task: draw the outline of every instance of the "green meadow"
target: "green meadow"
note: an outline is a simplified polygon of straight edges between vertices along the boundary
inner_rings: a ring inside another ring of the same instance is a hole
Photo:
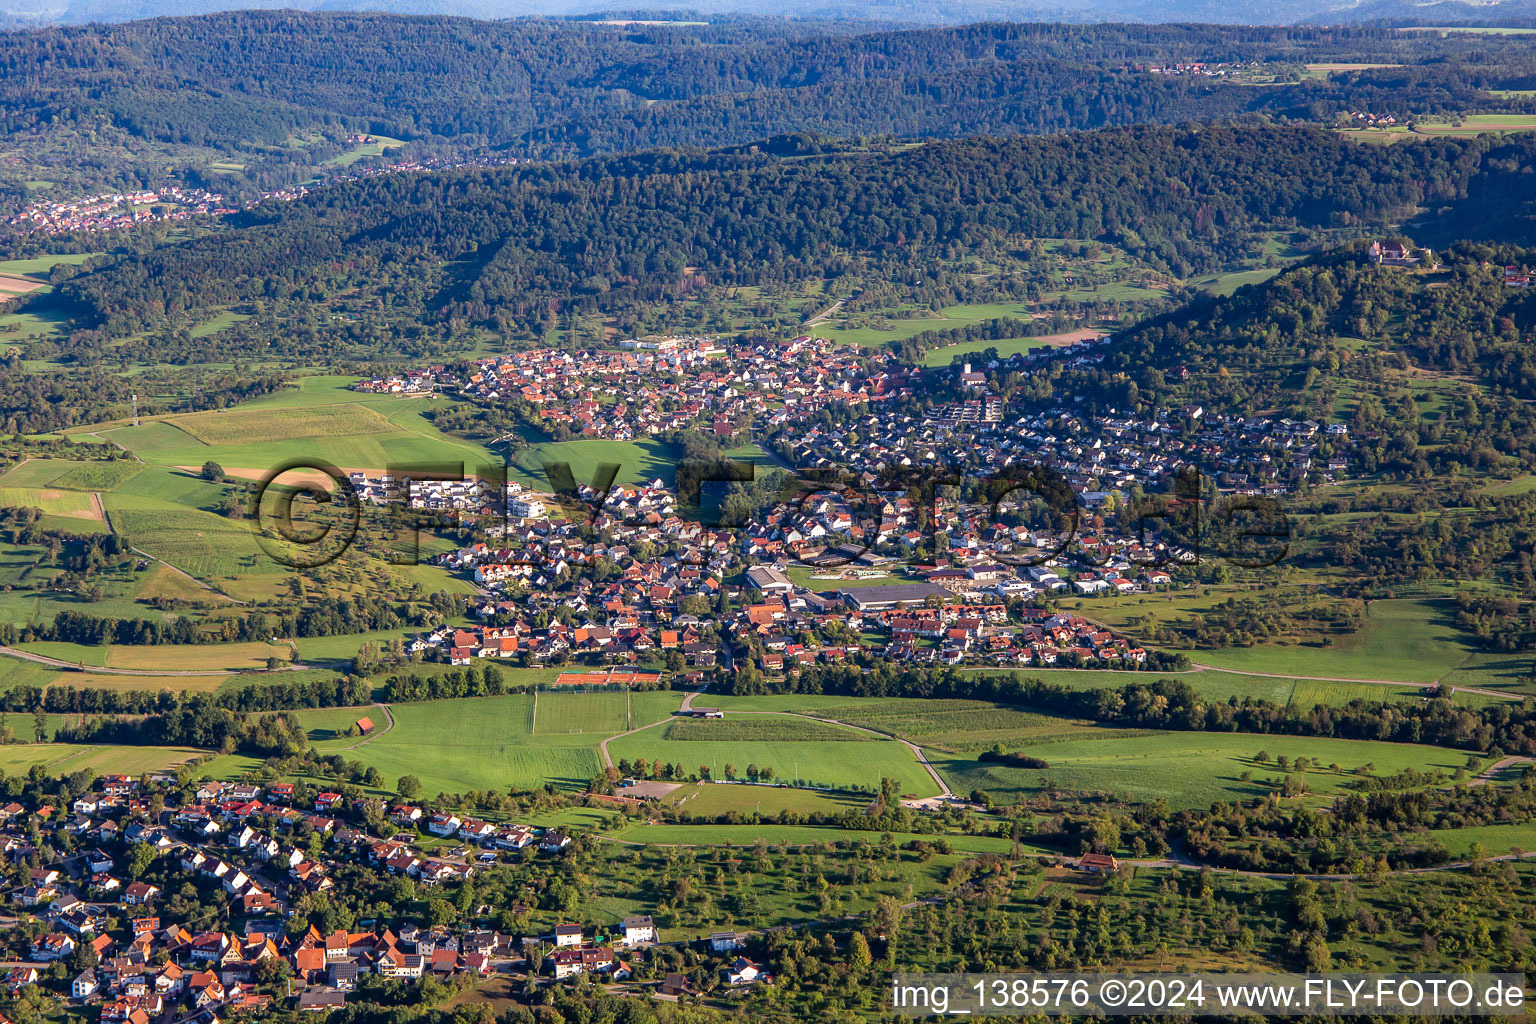
[[[745,778],[749,764],[772,768],[777,780],[831,788],[876,787],[883,776],[897,779],[903,794],[920,797],[938,794],[932,779],[904,744],[890,740],[844,743],[787,740],[703,741],[670,738],[662,728],[654,728],[615,740],[608,745],[612,758],[680,763],[688,773],[707,765],[713,778],[726,778],[726,765],[733,765],[737,778]]]
[[[658,478],[669,485],[674,481],[678,460],[682,457],[679,450],[656,439],[643,438],[632,441],[609,439],[585,439],[562,442],[546,441],[533,443],[515,453],[508,476],[529,487],[549,492],[551,486],[543,468],[546,462],[564,462],[569,464],[577,485],[591,483],[600,464],[617,463],[621,468],[614,482],[619,485],[642,484]]]
[[[602,734],[536,736],[531,733],[532,696],[520,694],[500,697],[476,698],[391,706],[396,724],[390,732],[344,753],[347,758],[378,768],[391,788],[402,774],[417,775],[428,794],[476,789],[537,788],[550,781],[564,789],[582,789],[601,767],[596,745]],[[321,751],[358,742],[344,739],[316,745]]]
[[[1187,732],[1124,735],[1108,729],[1102,737],[1020,746],[1020,750],[1047,760],[1049,769],[1024,769],[930,751],[929,757],[957,793],[982,789],[1004,804],[1051,790],[1082,794],[1108,793],[1139,802],[1164,799],[1173,807],[1203,807],[1218,801],[1255,799],[1276,790],[1275,782],[1284,775],[1273,764],[1278,755],[1307,757],[1319,766],[1304,773],[1310,794],[1328,797],[1343,790],[1354,769],[1370,764],[1379,776],[1410,769],[1452,772],[1466,764],[1467,753],[1420,745],[1269,735],[1191,733]],[[1270,756],[1266,765],[1254,758],[1261,750]],[[1339,763],[1341,773],[1325,767]]]

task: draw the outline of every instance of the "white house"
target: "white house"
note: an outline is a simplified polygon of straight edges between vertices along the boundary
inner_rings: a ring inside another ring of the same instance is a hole
[[[652,917],[647,915],[634,915],[624,919],[621,924],[625,943],[632,946],[637,944],[657,941],[657,933]]]

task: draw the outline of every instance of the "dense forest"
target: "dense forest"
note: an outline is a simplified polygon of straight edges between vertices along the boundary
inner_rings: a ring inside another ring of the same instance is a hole
[[[86,330],[76,331],[66,347],[83,353],[184,311],[223,303],[305,301],[360,288],[376,306],[432,319],[479,323],[523,336],[544,330],[562,308],[614,313],[662,300],[699,282],[758,285],[922,265],[965,250],[1007,250],[1029,237],[1103,238],[1176,276],[1219,266],[1265,229],[1386,224],[1421,206],[1458,201],[1481,172],[1492,142],[1439,140],[1411,146],[1363,147],[1322,131],[1248,124],[1197,128],[1132,127],[1059,136],[949,141],[889,152],[816,154],[819,139],[783,138],[764,146],[709,152],[667,150],[560,165],[373,178],[325,189],[299,202],[266,204],[238,219],[239,230],[172,245],[58,284],[57,297]],[[1536,144],[1500,146],[1499,152],[1529,167]]]
[[[0,124],[19,159],[13,175],[0,176],[0,201],[21,202],[28,194],[23,171],[75,188],[155,185],[170,168],[187,183],[237,190],[279,186],[305,179],[343,153],[347,132],[371,132],[412,142],[418,155],[491,150],[528,158],[564,158],[663,146],[720,146],[790,131],[821,131],[840,136],[946,137],[982,133],[1049,132],[1138,123],[1175,123],[1257,112],[1312,121],[1357,108],[1409,117],[1529,103],[1486,90],[1530,88],[1536,60],[1515,38],[1438,38],[1383,29],[1008,25],[893,31],[847,23],[739,20],[713,25],[617,25],[539,20],[479,22],[462,19],[253,11],[204,17],[0,34]],[[1261,89],[1205,77],[1150,75],[1137,69],[1175,60],[1242,64],[1261,77]],[[1304,61],[1415,65],[1355,69],[1320,78],[1298,75]],[[237,167],[212,166],[234,155]]]

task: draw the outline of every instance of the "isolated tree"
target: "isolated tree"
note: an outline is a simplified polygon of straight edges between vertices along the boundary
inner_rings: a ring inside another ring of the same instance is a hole
[[[416,797],[421,793],[422,785],[420,779],[413,775],[402,775],[398,781],[397,786],[397,793],[403,798],[407,799]]]
[[[862,933],[857,931],[852,934],[849,944],[849,964],[855,971],[864,971],[869,969],[873,963],[872,954],[868,942]]]
[[[212,482],[218,482],[223,480],[225,476],[225,472],[222,466],[214,460],[207,460],[201,468],[201,475],[203,479]]]

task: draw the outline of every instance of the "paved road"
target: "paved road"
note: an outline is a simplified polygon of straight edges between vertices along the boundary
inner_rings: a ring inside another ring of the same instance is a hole
[[[829,317],[844,305],[847,299],[846,298],[838,300],[810,318],[802,323],[801,327],[810,327]]]

